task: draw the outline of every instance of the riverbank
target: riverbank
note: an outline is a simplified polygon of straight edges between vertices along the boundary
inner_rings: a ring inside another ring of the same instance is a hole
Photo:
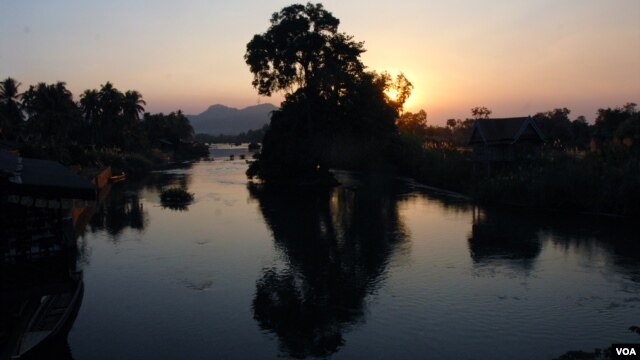
[[[178,148],[162,150],[158,148],[151,148],[140,152],[126,151],[113,147],[98,148],[89,146],[81,146],[77,145],[54,147],[40,147],[24,145],[14,148],[21,156],[56,161],[72,169],[81,174],[90,169],[111,167],[113,174],[125,173],[129,176],[139,177],[145,175],[154,170],[163,168],[172,162],[192,160],[208,156],[210,150],[205,144],[193,143]]]
[[[604,346],[608,337],[631,343],[638,337],[627,330],[639,314],[637,280],[638,252],[633,229],[611,222],[483,207],[474,207],[465,201],[437,196],[399,181],[383,182],[368,176],[341,175],[342,185],[323,191],[254,191],[247,184],[244,172],[248,165],[237,156],[231,161],[226,150],[211,149],[215,161],[200,161],[182,169],[154,172],[142,182],[127,181],[114,186],[109,198],[81,239],[86,250],[85,281],[88,291],[68,343],[75,357],[90,358],[106,339],[91,334],[108,334],[109,355],[116,359],[134,353],[141,359],[164,357],[286,358],[323,352],[334,357],[419,357],[428,351],[443,359],[457,359],[472,351],[480,358],[511,359],[517,349],[524,359],[552,359],[572,349],[591,349]],[[195,196],[186,212],[162,206],[161,190],[178,185]],[[414,340],[417,328],[431,336],[421,343]],[[138,328],[153,329],[134,338],[126,335]],[[326,346],[326,337],[342,339]],[[372,350],[371,337],[382,339]],[[538,334],[536,344],[531,344],[531,334]],[[169,339],[157,345],[157,337]],[[187,354],[181,345],[190,344]]]
[[[637,155],[623,148],[614,149],[607,152],[587,152],[581,156],[558,152],[548,152],[539,158],[495,167],[489,174],[485,164],[472,162],[471,153],[451,148],[437,148],[425,149],[415,146],[403,152],[397,158],[396,162],[399,172],[427,185],[460,193],[481,204],[497,205],[567,213],[590,214],[627,217],[640,213],[640,161]]]

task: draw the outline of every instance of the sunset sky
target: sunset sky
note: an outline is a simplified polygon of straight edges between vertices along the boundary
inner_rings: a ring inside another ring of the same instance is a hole
[[[472,106],[487,106],[499,117],[528,115],[558,107],[572,109],[571,118],[582,115],[593,121],[597,108],[618,106],[628,102],[640,103],[640,0],[486,0],[344,1],[330,0],[321,3],[341,21],[340,30],[365,43],[364,63],[372,70],[404,73],[414,85],[414,92],[406,107],[408,111],[426,110],[429,123],[443,124],[446,119],[468,117]],[[241,107],[267,102],[278,104],[282,97],[261,98],[251,86],[251,75],[243,59],[247,43],[253,35],[267,31],[270,15],[293,2],[287,1],[150,1],[121,0],[103,1],[72,0],[64,1],[4,0],[0,3],[0,78],[11,76],[22,83],[21,91],[38,82],[65,81],[76,97],[84,90],[110,81],[120,90],[136,89],[142,93],[150,112],[165,112],[180,109],[187,113],[199,113],[215,103]]]

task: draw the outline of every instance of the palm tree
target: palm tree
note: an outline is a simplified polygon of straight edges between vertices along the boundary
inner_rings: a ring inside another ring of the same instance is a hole
[[[23,106],[29,116],[28,124],[33,132],[40,134],[42,138],[52,145],[59,143],[64,143],[69,141],[68,136],[75,127],[77,118],[79,114],[77,106],[73,100],[71,92],[67,89],[65,82],[58,82],[55,84],[48,85],[44,83],[40,83],[35,86],[32,85],[23,95]]]
[[[125,119],[129,120],[133,120],[137,122],[140,118],[140,114],[144,113],[144,109],[143,105],[146,105],[146,102],[142,99],[142,95],[138,91],[134,90],[130,90],[125,93],[122,105],[122,109]]]
[[[17,102],[19,98],[18,88],[22,85],[14,79],[8,76],[4,81],[0,82],[0,102],[4,103],[9,102]]]
[[[122,110],[123,94],[117,89],[109,82],[105,83],[107,84],[102,85],[99,94],[99,98],[100,106],[102,110],[102,115],[108,119],[112,119],[120,115]]]
[[[98,91],[94,89],[90,90],[85,90],[80,96],[80,107],[83,115],[86,122],[93,125],[97,122],[101,111],[99,100],[100,100]]]
[[[85,90],[80,97],[80,105],[81,111],[84,117],[85,123],[90,126],[91,140],[91,145],[95,144],[96,135],[100,130],[100,125],[99,120],[101,115],[100,100],[100,96],[98,90],[92,89],[94,90]]]
[[[121,136],[119,138],[121,146],[129,150],[139,148],[143,141],[142,128],[140,121],[140,114],[144,113],[144,109],[143,105],[147,103],[142,99],[142,95],[137,90],[130,90],[125,92],[122,104],[122,112],[123,122],[121,130]]]
[[[102,85],[99,91],[99,102],[101,110],[100,121],[101,136],[102,144],[111,146],[115,144],[121,129],[121,121],[122,107],[124,95],[109,82]]]
[[[13,137],[19,132],[23,122],[23,115],[20,109],[21,105],[19,101],[21,96],[17,89],[22,85],[11,77],[7,77],[4,81],[0,82],[0,134]]]

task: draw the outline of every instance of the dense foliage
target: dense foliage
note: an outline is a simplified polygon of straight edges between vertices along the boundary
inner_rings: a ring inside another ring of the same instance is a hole
[[[367,72],[359,57],[364,51],[362,43],[354,41],[352,37],[338,31],[339,21],[321,5],[308,3],[307,5],[291,5],[274,14],[268,31],[254,36],[247,46],[245,60],[254,76],[253,84],[261,95],[269,95],[278,91],[286,91],[285,99],[280,108],[272,114],[270,126],[263,139],[263,151],[246,173],[250,178],[256,176],[268,183],[326,182],[330,177],[327,169],[337,166],[351,168],[385,166],[396,133],[395,120],[411,90],[411,85],[401,74],[394,82],[389,75]],[[385,92],[395,87],[398,97],[392,100]]]
[[[627,103],[624,107],[600,109],[595,124],[590,126],[581,115],[571,122],[568,117],[570,110],[563,108],[536,114],[534,119],[542,130],[547,140],[541,157],[512,164],[495,165],[490,175],[486,169],[486,165],[472,162],[471,151],[463,147],[468,141],[473,119],[447,121],[447,127],[428,126],[423,120],[424,115],[405,113],[399,118],[399,128],[404,139],[396,162],[403,173],[431,185],[467,193],[482,202],[508,204],[536,208],[627,215],[640,213],[640,126],[640,114],[633,103]]]
[[[121,92],[108,82],[97,89],[84,90],[77,103],[63,81],[52,84],[40,83],[31,86],[23,93],[19,93],[20,83],[10,77],[0,82],[0,139],[19,149],[24,156],[52,159],[64,164],[81,166],[110,165],[131,173],[141,172],[152,167],[155,162],[163,161],[168,156],[203,156],[208,154],[208,149],[192,143],[193,131],[188,119],[179,111],[166,115],[145,113],[143,117],[145,102],[138,91],[132,90]]]
[[[0,83],[0,136],[5,137],[14,137],[21,131],[23,123],[23,114],[20,108],[20,96],[18,88],[19,88],[21,84],[11,77],[9,77]]]
[[[640,212],[640,116],[633,102],[616,109],[600,109],[594,125],[589,125],[582,116],[569,120],[570,109],[560,108],[535,114],[533,118],[546,138],[541,155],[528,160],[501,164],[488,172],[485,165],[473,161],[468,143],[475,120],[490,117],[492,111],[485,107],[473,107],[469,119],[449,119],[444,126],[429,126],[426,112],[402,113],[402,106],[413,86],[401,74],[395,81],[387,74],[367,72],[359,57],[364,51],[363,44],[338,31],[339,20],[319,4],[287,6],[272,16],[271,25],[265,33],[256,35],[247,45],[245,60],[254,76],[253,85],[263,96],[284,90],[286,99],[272,115],[270,126],[264,135],[262,152],[247,172],[248,178],[257,177],[267,183],[321,183],[330,178],[328,168],[339,168],[399,172],[432,185],[464,192],[481,201],[507,203],[522,206],[573,211],[591,211],[600,213],[631,214]]]

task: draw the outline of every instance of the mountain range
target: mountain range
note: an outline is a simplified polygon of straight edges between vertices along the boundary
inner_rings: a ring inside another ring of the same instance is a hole
[[[218,104],[210,106],[207,110],[197,115],[186,115],[190,121],[195,133],[200,133],[216,135],[222,134],[227,135],[234,135],[251,130],[258,129],[269,123],[271,111],[278,109],[277,107],[269,103],[265,103],[240,109],[233,108]]]

